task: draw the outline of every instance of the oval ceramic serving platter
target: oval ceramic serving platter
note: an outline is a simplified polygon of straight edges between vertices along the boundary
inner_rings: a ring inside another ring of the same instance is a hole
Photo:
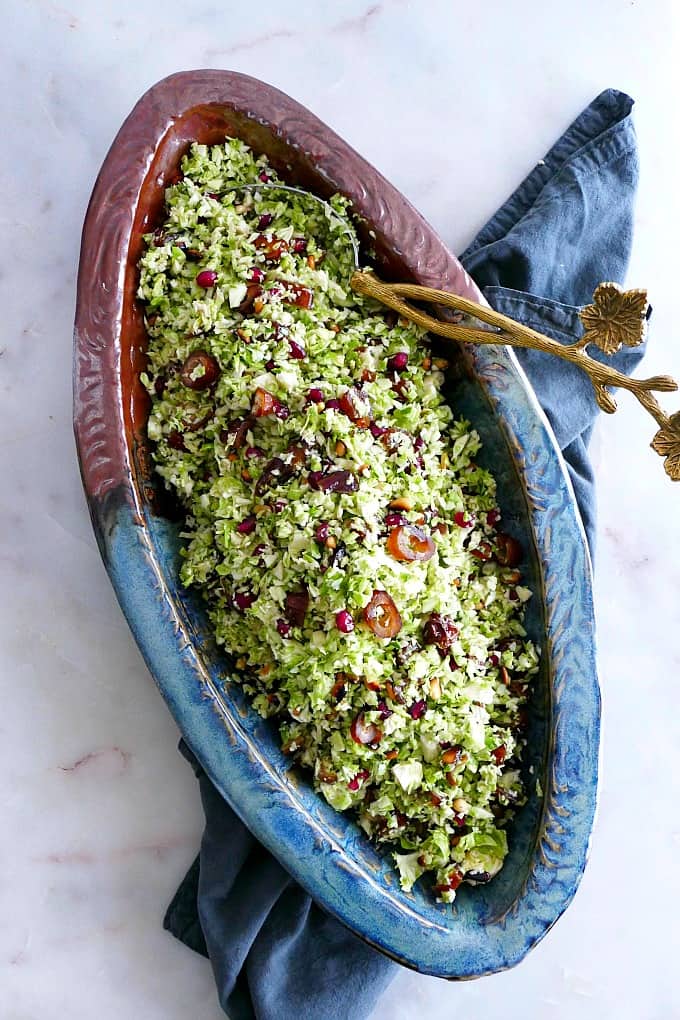
[[[277,90],[254,79],[225,71],[195,71],[170,76],[145,94],[121,128],[98,176],[84,226],[78,283],[74,362],[75,430],[85,490],[103,559],[123,610],[150,669],[182,732],[217,787],[250,829],[319,904],[384,953],[419,971],[448,978],[471,978],[516,965],[553,924],[573,897],[585,865],[596,800],[600,704],[596,671],[590,565],[579,515],[554,437],[513,355],[504,348],[483,347],[454,351],[450,398],[455,410],[473,421],[485,445],[480,461],[494,471],[506,523],[528,550],[527,584],[534,590],[526,627],[542,649],[541,672],[530,707],[526,770],[531,795],[509,832],[511,851],[500,874],[485,887],[462,887],[453,907],[436,904],[428,888],[402,892],[388,855],[374,849],[351,818],[334,812],[282,754],[275,729],[251,710],[237,683],[230,682],[232,663],[214,646],[201,603],[178,583],[179,524],[158,512],[159,493],[152,477],[145,429],[148,401],[139,381],[146,341],[142,311],[135,298],[142,237],[161,220],[164,192],[191,140],[214,144],[234,135],[268,157],[284,179],[326,197],[337,190],[350,198],[381,276],[447,289],[476,300],[483,300],[471,279],[422,217],[379,173],[307,110]]]

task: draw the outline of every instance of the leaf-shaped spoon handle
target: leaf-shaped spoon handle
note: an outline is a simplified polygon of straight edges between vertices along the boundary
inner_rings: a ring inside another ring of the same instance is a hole
[[[607,387],[626,389],[632,393],[660,426],[651,444],[652,448],[665,458],[665,470],[672,480],[680,481],[680,411],[668,417],[660,407],[652,392],[670,392],[678,389],[678,383],[671,376],[656,376],[646,379],[634,379],[590,357],[585,349],[593,342],[607,355],[615,353],[624,344],[632,347],[641,343],[644,336],[649,307],[645,290],[622,290],[616,283],[602,283],[595,289],[593,303],[582,308],[580,316],[584,329],[582,337],[574,344],[564,345],[486,306],[452,293],[418,285],[386,283],[371,272],[354,271],[350,281],[353,291],[376,299],[405,318],[444,338],[478,344],[502,344],[539,350],[568,361],[585,371],[591,380],[598,405],[606,413],[613,413],[617,406]],[[424,301],[451,308],[496,328],[488,331],[463,322],[448,322],[437,319],[410,304],[409,300]]]

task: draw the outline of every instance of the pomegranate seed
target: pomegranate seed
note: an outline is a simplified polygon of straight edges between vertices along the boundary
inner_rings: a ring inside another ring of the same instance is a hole
[[[253,267],[251,270],[251,274],[250,277],[251,281],[258,284],[263,282],[265,278],[265,274],[263,270],[257,267]]]
[[[420,718],[425,714],[427,706],[425,700],[422,699],[415,702],[408,708],[408,712],[415,721]]]
[[[303,360],[306,356],[306,352],[304,348],[294,340],[289,340],[290,356],[295,360]]]
[[[292,245],[294,253],[302,254],[306,253],[308,243],[306,238],[302,237],[297,237],[293,239]]]
[[[324,398],[323,392],[320,388],[314,387],[309,390],[307,397],[308,401],[314,403],[319,403],[323,402]]]
[[[472,527],[474,523],[474,518],[471,516],[467,517],[464,511],[459,511],[454,514],[454,520],[457,526],[461,528],[468,528]]]
[[[494,528],[499,521],[501,517],[500,511],[497,509],[493,509],[488,511],[486,517],[487,525]]]
[[[377,439],[381,438],[387,430],[385,428],[378,426],[375,422],[371,422],[369,426],[370,431],[373,437]]]
[[[239,611],[244,611],[250,607],[256,601],[257,595],[251,592],[239,592],[234,595],[233,601],[236,607]]]
[[[237,532],[246,535],[250,534],[256,529],[256,518],[252,516],[246,518],[237,525]]]
[[[392,357],[388,359],[387,366],[390,371],[402,371],[408,366],[408,354],[405,352],[399,352]]]
[[[326,401],[326,410],[340,410],[340,401],[334,398]]]
[[[350,734],[353,740],[358,744],[366,746],[377,745],[382,738],[382,734],[378,727],[373,723],[365,720],[364,714],[360,712],[351,723],[350,728]]]
[[[350,612],[346,610],[342,610],[336,613],[335,620],[337,629],[342,633],[347,634],[351,633],[354,629],[354,621]]]
[[[197,285],[206,289],[214,286],[217,280],[217,273],[212,270],[203,270],[197,274],[196,279]]]
[[[289,638],[291,631],[291,625],[285,620],[280,617],[277,621],[276,625],[278,633],[284,638]]]
[[[269,213],[261,214],[258,221],[258,230],[262,231],[268,227],[272,223],[274,218],[273,214]]]
[[[329,525],[327,521],[322,521],[317,526],[315,530],[315,539],[319,544],[324,544],[329,535]]]

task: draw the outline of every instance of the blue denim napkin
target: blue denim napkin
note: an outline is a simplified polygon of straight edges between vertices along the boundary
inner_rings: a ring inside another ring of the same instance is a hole
[[[169,907],[163,925],[185,944],[211,959],[221,1004],[232,1020],[360,1020],[367,1018],[398,967],[321,910],[253,836],[223,800],[184,741],[179,748],[196,770],[206,821],[200,852]],[[460,258],[493,307],[567,344],[580,335],[578,307],[590,301],[596,285],[605,280],[622,281],[627,266],[632,237],[632,212],[638,167],[635,133],[630,117],[633,101],[621,92],[606,90],[591,103],[477,236]],[[567,462],[591,548],[594,536],[594,484],[587,448],[598,409],[588,379],[574,367],[539,352],[519,350],[519,358],[549,418]],[[630,372],[642,356],[641,349],[625,349],[612,360],[621,371]]]

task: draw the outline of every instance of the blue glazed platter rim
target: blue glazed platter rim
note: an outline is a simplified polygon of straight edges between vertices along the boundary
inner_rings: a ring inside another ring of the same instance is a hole
[[[116,284],[120,293],[103,295],[96,290],[91,264],[81,261],[74,355],[75,431],[88,502],[107,571],[146,662],[185,737],[217,787],[255,835],[322,906],[387,955],[422,972],[448,978],[478,977],[516,965],[550,928],[570,903],[585,867],[596,806],[598,769],[600,700],[596,669],[591,568],[584,533],[565,466],[549,425],[512,352],[502,348],[476,347],[467,352],[490,412],[499,420],[507,452],[519,474],[542,587],[550,722],[542,789],[533,804],[538,834],[530,854],[508,862],[522,888],[498,911],[482,889],[464,890],[453,912],[399,891],[380,862],[367,866],[368,852],[355,825],[332,818],[308,785],[286,771],[282,756],[262,754],[263,731],[252,720],[244,703],[233,699],[221,677],[225,666],[206,657],[206,639],[171,573],[177,529],[152,516],[140,482],[126,416],[121,343],[126,265],[141,187],[152,166],[154,149],[177,115],[199,99],[239,107],[266,124],[267,102],[285,110],[290,144],[313,137],[315,146],[360,165],[362,182],[374,177],[394,241],[413,210],[376,172],[307,111],[272,88],[238,74],[201,71],[172,76],[155,86],[140,102],[114,142],[94,192],[83,234],[83,256],[97,231],[100,250],[107,231],[106,210],[124,202],[129,211],[107,235],[118,264],[109,252],[100,258],[101,277]],[[429,244],[449,271],[444,282],[436,260],[412,267],[418,282],[446,284],[479,300],[478,292],[429,227],[418,217],[425,252]],[[127,189],[113,182],[122,155],[131,165]]]

